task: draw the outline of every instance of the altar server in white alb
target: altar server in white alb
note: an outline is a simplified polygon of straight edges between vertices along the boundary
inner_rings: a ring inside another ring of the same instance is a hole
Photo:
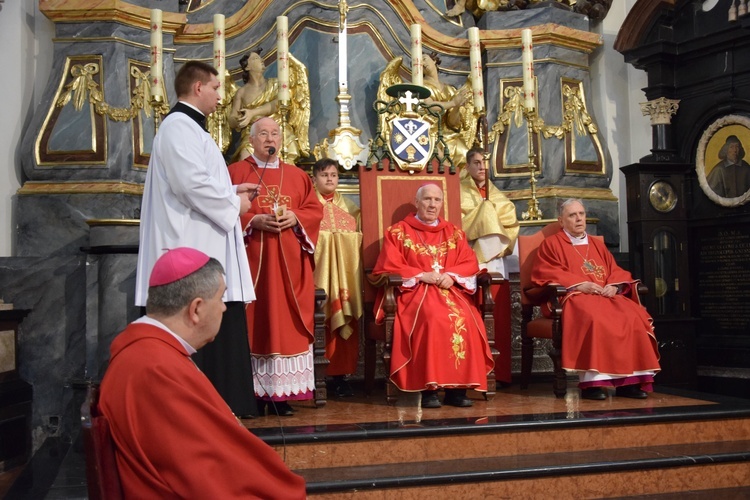
[[[232,185],[222,153],[205,128],[205,117],[215,110],[219,101],[217,71],[210,65],[196,61],[189,61],[182,66],[174,80],[178,102],[164,119],[154,139],[141,207],[140,242],[137,268],[135,304],[145,307],[148,293],[148,279],[155,262],[166,250],[181,247],[193,247],[218,260],[225,269],[227,290],[224,297],[227,307],[216,339],[193,357],[237,416],[251,418],[257,415],[244,308],[244,304],[253,301],[255,297],[240,225],[239,216],[249,210],[257,184]]]

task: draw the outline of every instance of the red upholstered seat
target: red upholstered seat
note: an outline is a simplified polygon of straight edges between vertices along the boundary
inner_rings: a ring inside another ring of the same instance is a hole
[[[384,169],[359,167],[361,216],[363,239],[363,264],[367,277],[372,278],[370,274],[376,262],[382,246],[382,238],[386,229],[416,210],[414,202],[417,189],[427,183],[434,183],[440,186],[444,193],[443,217],[454,224],[461,225],[460,182],[458,173],[450,174],[447,168],[440,174],[436,165],[432,174],[426,171],[410,174],[399,169],[389,170],[388,161],[383,160]],[[382,344],[382,357],[386,377],[390,372],[391,345],[395,315],[395,293],[401,282],[401,276],[382,276],[379,280],[365,279],[364,289],[365,339],[365,391],[370,392],[374,386],[377,344]],[[489,288],[491,284],[501,284],[505,281],[498,273],[485,273],[478,279],[478,285],[483,288],[478,298],[490,345],[496,364],[498,354],[495,345],[493,310],[494,302]],[[384,325],[375,325],[373,315],[373,309],[378,287],[385,287],[385,308],[386,314]],[[494,396],[496,387],[494,371],[488,375],[488,390],[485,396],[489,399]],[[389,381],[386,392],[389,404],[395,403],[398,390]]]
[[[553,391],[557,397],[563,397],[566,393],[567,384],[565,372],[561,365],[562,339],[562,306],[559,302],[567,292],[564,287],[552,284],[542,287],[534,287],[530,280],[539,245],[547,237],[555,234],[562,229],[558,222],[552,222],[533,235],[520,235],[518,239],[519,249],[522,320],[521,329],[522,351],[521,377],[520,384],[522,389],[526,389],[529,383],[533,360],[534,338],[552,339],[552,347],[549,354],[553,362],[554,374]],[[533,320],[533,306],[540,306],[544,315]],[[601,236],[590,235],[601,240]]]
[[[99,411],[99,385],[91,384],[88,389],[86,399],[81,408],[82,422],[82,430],[86,461],[86,473],[89,498],[93,500],[118,500],[123,498],[119,474],[117,467],[115,451],[115,444],[111,434],[108,419]]]

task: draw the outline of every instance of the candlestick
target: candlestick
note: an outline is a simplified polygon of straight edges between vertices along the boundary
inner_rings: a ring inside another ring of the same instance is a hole
[[[422,86],[423,84],[423,59],[421,33],[421,26],[418,24],[412,24],[410,28],[411,38],[411,58],[412,80],[412,84]]]
[[[290,96],[289,80],[288,25],[288,18],[285,16],[277,16],[277,57],[278,79],[278,100],[282,103],[288,103]]]
[[[163,47],[162,34],[162,11],[159,9],[152,9],[150,22],[151,30],[151,63],[150,72],[151,94],[153,96],[163,97],[163,68],[162,51]]]
[[[216,14],[213,16],[214,34],[214,41],[213,45],[214,59],[214,66],[218,73],[218,77],[220,81],[220,85],[218,89],[219,95],[223,102],[226,94],[225,83],[226,60],[225,45],[225,16],[221,14]]]
[[[474,27],[468,28],[468,36],[470,48],[470,56],[472,89],[475,109],[478,113],[484,110],[484,101],[483,82],[482,67],[479,29]]]
[[[536,105],[536,100],[534,80],[533,59],[532,30],[528,29],[522,30],[522,53],[523,75],[524,107],[528,110],[535,109]]]

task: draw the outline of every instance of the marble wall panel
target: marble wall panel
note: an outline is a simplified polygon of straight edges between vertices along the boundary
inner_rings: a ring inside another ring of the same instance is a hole
[[[128,324],[140,316],[140,308],[134,306],[135,284],[137,254],[103,254],[99,255],[90,255],[87,259],[86,343],[87,347],[86,360],[86,378],[98,381],[103,377],[109,360],[109,350],[111,342]]]
[[[141,203],[141,196],[118,194],[41,194],[37,195],[21,195],[17,197],[17,256],[21,257],[75,254],[81,255],[81,248],[89,245],[89,227],[85,221],[89,219],[132,219]]]
[[[64,72],[66,57],[73,55],[101,55],[102,61],[100,69],[104,102],[113,107],[129,109],[131,98],[129,83],[129,59],[150,62],[148,32],[114,23],[91,23],[87,24],[57,25],[59,38],[54,43],[54,57],[50,80],[42,98],[42,103],[25,132],[22,144],[21,164],[27,177],[32,180],[91,180],[116,179],[134,182],[143,182],[145,178],[144,169],[133,169],[132,126],[131,121],[121,122],[106,118],[106,143],[96,145],[106,149],[107,157],[105,165],[80,165],[73,162],[64,161],[54,165],[37,165],[34,145],[41,131],[49,109],[54,105],[54,100]],[[75,145],[80,130],[75,127],[66,127],[63,122],[56,127],[56,143]],[[174,75],[172,51],[164,51],[164,75]],[[171,88],[173,78],[168,78],[167,90],[170,101],[175,102],[174,92]],[[82,111],[66,110],[68,114],[87,112],[85,107]],[[171,45],[171,37],[165,37],[165,46]],[[72,108],[72,103],[65,105]]]
[[[74,396],[76,381],[83,379],[86,353],[85,328],[85,306],[86,292],[85,259],[81,256],[61,256],[57,257],[31,258],[9,257],[0,258],[0,295],[2,299],[20,309],[27,309],[31,311],[21,324],[19,331],[19,371],[21,378],[33,386],[33,413],[32,418],[34,450],[50,435],[62,435],[78,428],[80,424],[79,411],[80,407],[79,398]]]

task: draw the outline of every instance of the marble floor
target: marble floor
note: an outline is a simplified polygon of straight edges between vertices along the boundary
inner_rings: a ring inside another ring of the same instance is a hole
[[[469,408],[444,407],[436,409],[422,409],[419,394],[403,394],[394,406],[387,406],[383,388],[368,397],[355,385],[355,396],[350,398],[331,398],[324,407],[316,408],[311,401],[291,403],[296,413],[291,417],[266,416],[243,421],[247,428],[286,455],[286,446],[295,444],[321,446],[317,439],[339,441],[345,435],[354,439],[364,435],[393,439],[408,439],[433,433],[463,433],[468,437],[480,427],[501,431],[508,430],[520,436],[531,436],[541,428],[559,428],[561,434],[569,428],[600,423],[604,426],[650,422],[666,426],[672,422],[714,418],[737,419],[750,417],[750,399],[732,398],[657,386],[648,399],[636,400],[611,396],[603,401],[582,400],[572,380],[565,398],[555,399],[549,382],[536,382],[527,390],[520,390],[517,385],[500,389],[492,401],[485,401],[481,394],[469,392],[475,404]],[[0,498],[17,499],[35,498],[58,499],[86,498],[84,456],[78,439],[68,443],[48,440],[23,469],[0,474]],[[508,449],[507,455],[509,459],[521,452]],[[308,480],[324,471],[310,470]],[[290,463],[295,452],[290,448]],[[523,446],[530,446],[528,439]]]
[[[270,428],[281,426],[319,426],[368,422],[408,422],[417,423],[423,420],[490,416],[497,417],[527,415],[563,414],[568,418],[586,418],[587,412],[597,412],[633,410],[644,410],[675,407],[691,407],[716,404],[715,401],[695,397],[691,393],[667,392],[657,389],[648,399],[640,400],[616,397],[611,394],[608,399],[601,401],[581,400],[579,391],[572,382],[564,398],[554,398],[551,384],[535,383],[527,390],[522,390],[516,385],[498,390],[492,401],[486,401],[481,393],[469,391],[468,395],[474,402],[474,406],[467,408],[445,406],[435,409],[421,409],[419,393],[403,393],[394,406],[387,406],[383,389],[367,397],[362,391],[355,390],[355,396],[348,398],[331,397],[324,407],[316,408],[312,401],[294,402],[290,405],[296,410],[294,415],[289,417],[266,416],[242,421],[249,429]]]

